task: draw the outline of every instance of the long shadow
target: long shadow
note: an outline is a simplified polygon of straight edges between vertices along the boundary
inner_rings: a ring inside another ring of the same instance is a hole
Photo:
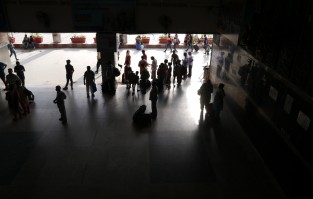
[[[24,58],[22,62],[21,60],[21,64],[24,65],[25,65],[34,60],[38,59],[38,58],[46,55],[52,52],[52,50],[40,50],[41,52],[35,55],[29,57],[25,59]]]

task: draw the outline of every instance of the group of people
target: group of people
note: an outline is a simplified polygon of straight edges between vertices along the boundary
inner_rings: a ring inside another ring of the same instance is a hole
[[[220,113],[223,109],[224,99],[225,95],[224,88],[224,84],[222,83],[219,84],[214,96],[213,103],[211,103],[211,98],[213,91],[213,86],[210,80],[208,79],[203,83],[198,91],[198,95],[200,95],[200,102],[201,116],[203,113],[204,107],[206,111],[206,115],[217,120],[221,119],[220,118]]]
[[[27,34],[25,34],[22,42],[24,48],[27,49],[34,49],[35,47],[35,42],[32,36],[28,37]]]
[[[131,66],[131,56],[129,50],[127,50],[124,64],[124,68],[123,81],[127,84],[126,88],[129,89],[132,87],[133,92],[133,96],[135,92],[135,88],[138,84],[137,91],[141,91],[144,95],[146,93],[146,89],[150,87],[151,83],[150,79],[155,82],[157,86],[159,91],[162,91],[164,87],[170,89],[172,83],[175,88],[176,80],[178,88],[181,84],[182,80],[192,76],[193,60],[192,52],[184,53],[183,58],[179,60],[179,57],[176,53],[176,51],[172,51],[171,60],[166,59],[158,65],[158,62],[154,56],[151,56],[151,63],[148,63],[147,59],[147,55],[144,49],[142,52],[141,59],[138,63],[139,71],[134,72]],[[151,66],[151,76],[148,68],[149,66]]]
[[[28,90],[25,86],[25,78],[24,73],[25,69],[23,65],[21,65],[17,60],[15,68],[14,66],[14,72],[16,72],[16,74],[13,73],[13,69],[11,68],[8,69],[8,73],[6,76],[5,72],[5,68],[8,66],[0,61],[0,76],[5,86],[6,93],[6,97],[5,97],[8,102],[8,105],[9,109],[13,116],[13,120],[16,121],[19,117],[21,120],[23,115],[24,116],[30,113],[30,110],[29,105],[30,101],[28,100],[33,100],[34,98],[32,92]]]
[[[223,78],[227,80],[229,79],[229,75],[231,68],[232,63],[233,65],[233,61],[234,51],[232,47],[227,54],[225,57],[225,51],[221,51],[219,55],[216,58],[217,63],[216,76],[220,78]]]

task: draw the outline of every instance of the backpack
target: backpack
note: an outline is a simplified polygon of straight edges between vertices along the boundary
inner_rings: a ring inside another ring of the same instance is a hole
[[[118,68],[114,67],[113,72],[114,76],[116,77],[120,75],[121,74]]]

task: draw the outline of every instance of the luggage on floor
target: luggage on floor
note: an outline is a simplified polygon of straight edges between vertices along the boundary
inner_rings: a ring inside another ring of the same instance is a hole
[[[199,47],[196,43],[193,47],[196,52],[199,50]]]

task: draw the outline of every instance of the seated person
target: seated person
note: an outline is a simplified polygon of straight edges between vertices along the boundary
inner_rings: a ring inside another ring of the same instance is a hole
[[[133,114],[133,121],[135,124],[142,125],[142,126],[147,125],[151,123],[151,114],[147,114],[145,113],[146,107],[146,105],[141,105],[137,111]]]
[[[32,36],[30,36],[29,39],[29,48],[35,48],[35,42]]]
[[[25,35],[22,42],[25,49],[27,49],[29,45],[29,37],[28,39],[27,34],[25,34]]]

